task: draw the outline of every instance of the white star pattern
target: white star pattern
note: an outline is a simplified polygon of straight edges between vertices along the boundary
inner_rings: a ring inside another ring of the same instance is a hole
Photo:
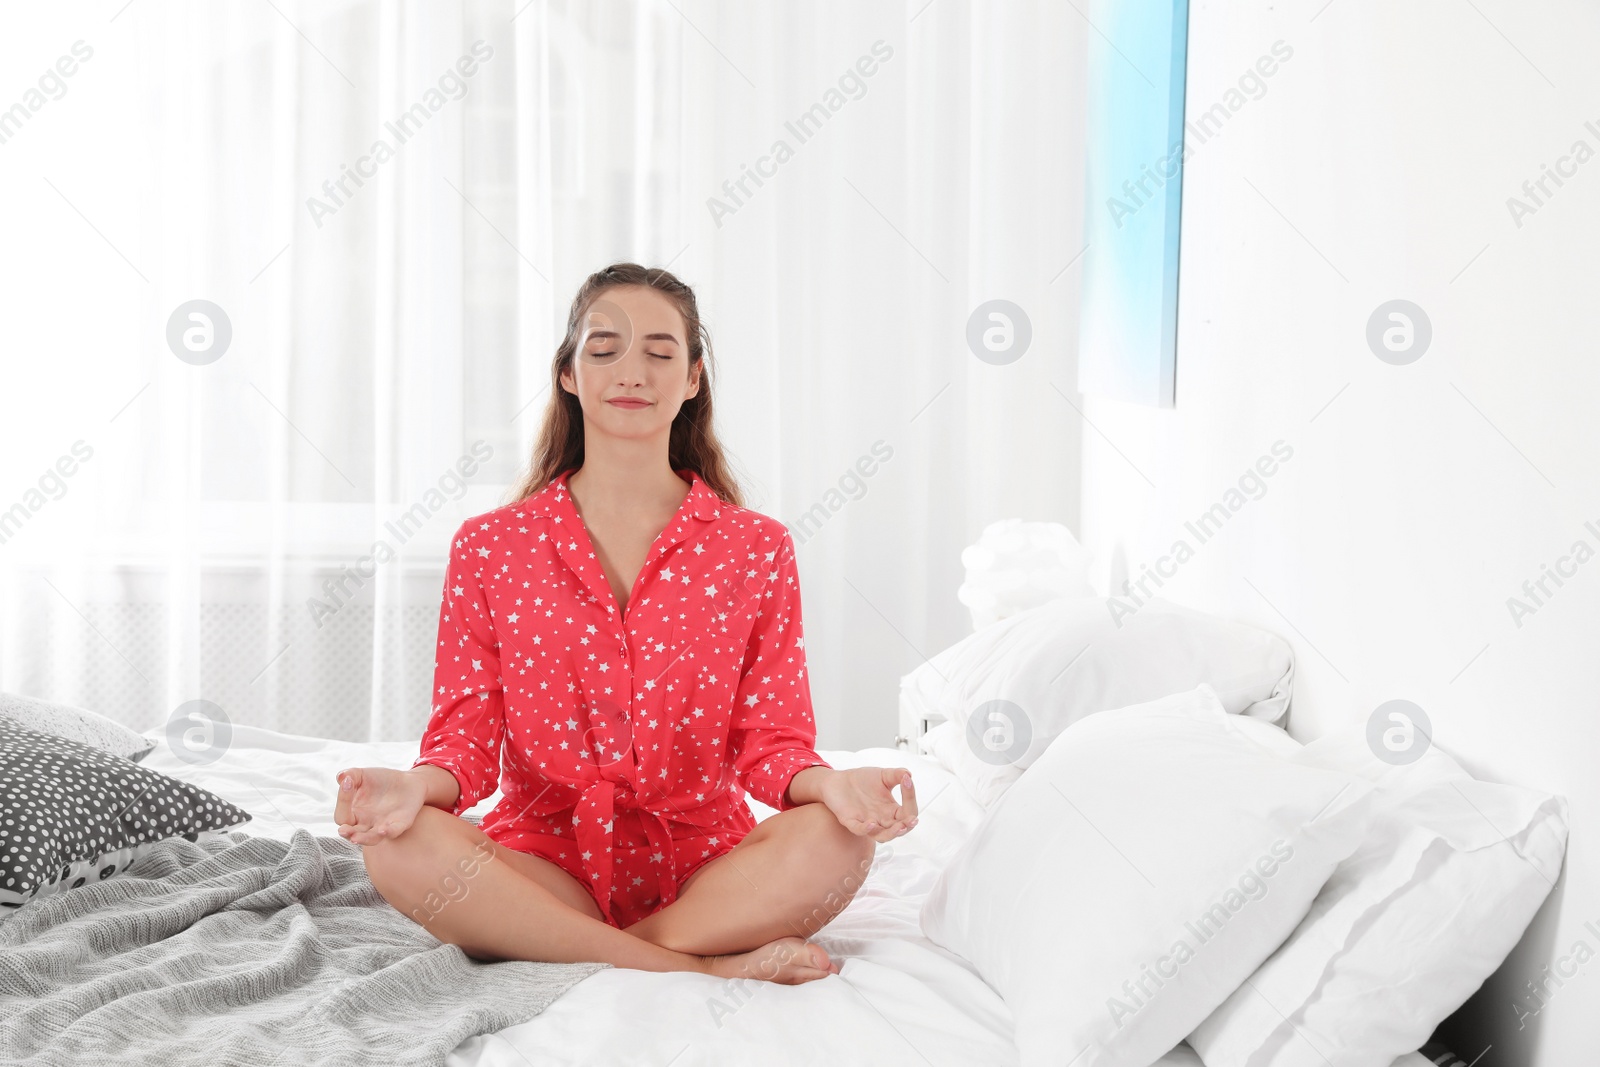
[[[746,792],[776,810],[787,810],[786,786],[798,770],[828,763],[815,752],[815,728],[804,654],[798,571],[792,536],[777,520],[721,500],[697,474],[678,472],[693,485],[674,517],[654,540],[622,612],[566,487],[568,471],[525,500],[463,522],[452,541],[436,649],[434,702],[415,765],[434,764],[450,770],[461,786],[453,813],[460,815],[500,787],[504,798],[481,820],[480,829],[506,847],[551,859],[589,888],[615,925],[625,926],[669,902],[682,882],[705,861],[729,850],[756,824],[743,798]]]

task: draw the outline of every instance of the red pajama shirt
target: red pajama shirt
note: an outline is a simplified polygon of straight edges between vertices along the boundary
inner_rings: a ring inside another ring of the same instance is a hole
[[[776,519],[722,501],[696,473],[677,472],[693,485],[673,519],[655,540],[620,612],[582,520],[566,490],[570,469],[527,499],[467,520],[453,538],[441,609],[431,715],[415,765],[432,764],[450,770],[460,783],[457,816],[500,788],[504,797],[479,824],[498,843],[554,862],[587,887],[610,924],[623,928],[673,902],[690,873],[735,846],[755,825],[745,793],[776,810],[788,810],[787,785],[798,770],[829,764],[814,751],[815,727],[805,663],[798,573],[792,536]]]

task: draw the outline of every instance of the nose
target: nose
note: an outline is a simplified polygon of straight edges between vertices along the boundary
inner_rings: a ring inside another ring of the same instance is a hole
[[[645,367],[648,356],[642,350],[636,351],[630,351],[617,361],[615,366],[616,380],[619,385],[628,385],[643,384],[645,377]]]

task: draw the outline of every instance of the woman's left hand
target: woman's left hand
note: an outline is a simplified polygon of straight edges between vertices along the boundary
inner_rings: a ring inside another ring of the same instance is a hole
[[[895,839],[916,825],[918,810],[911,773],[903,768],[862,767],[838,770],[821,784],[821,799],[842,825],[858,835],[867,836],[880,843]],[[896,784],[902,787],[903,803],[897,803],[891,791]]]

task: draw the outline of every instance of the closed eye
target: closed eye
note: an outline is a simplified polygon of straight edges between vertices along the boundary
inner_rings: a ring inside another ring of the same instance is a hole
[[[607,358],[618,354],[614,351],[609,352],[590,352],[590,358]],[[671,354],[651,354],[656,358],[666,360],[670,360],[674,358]]]

